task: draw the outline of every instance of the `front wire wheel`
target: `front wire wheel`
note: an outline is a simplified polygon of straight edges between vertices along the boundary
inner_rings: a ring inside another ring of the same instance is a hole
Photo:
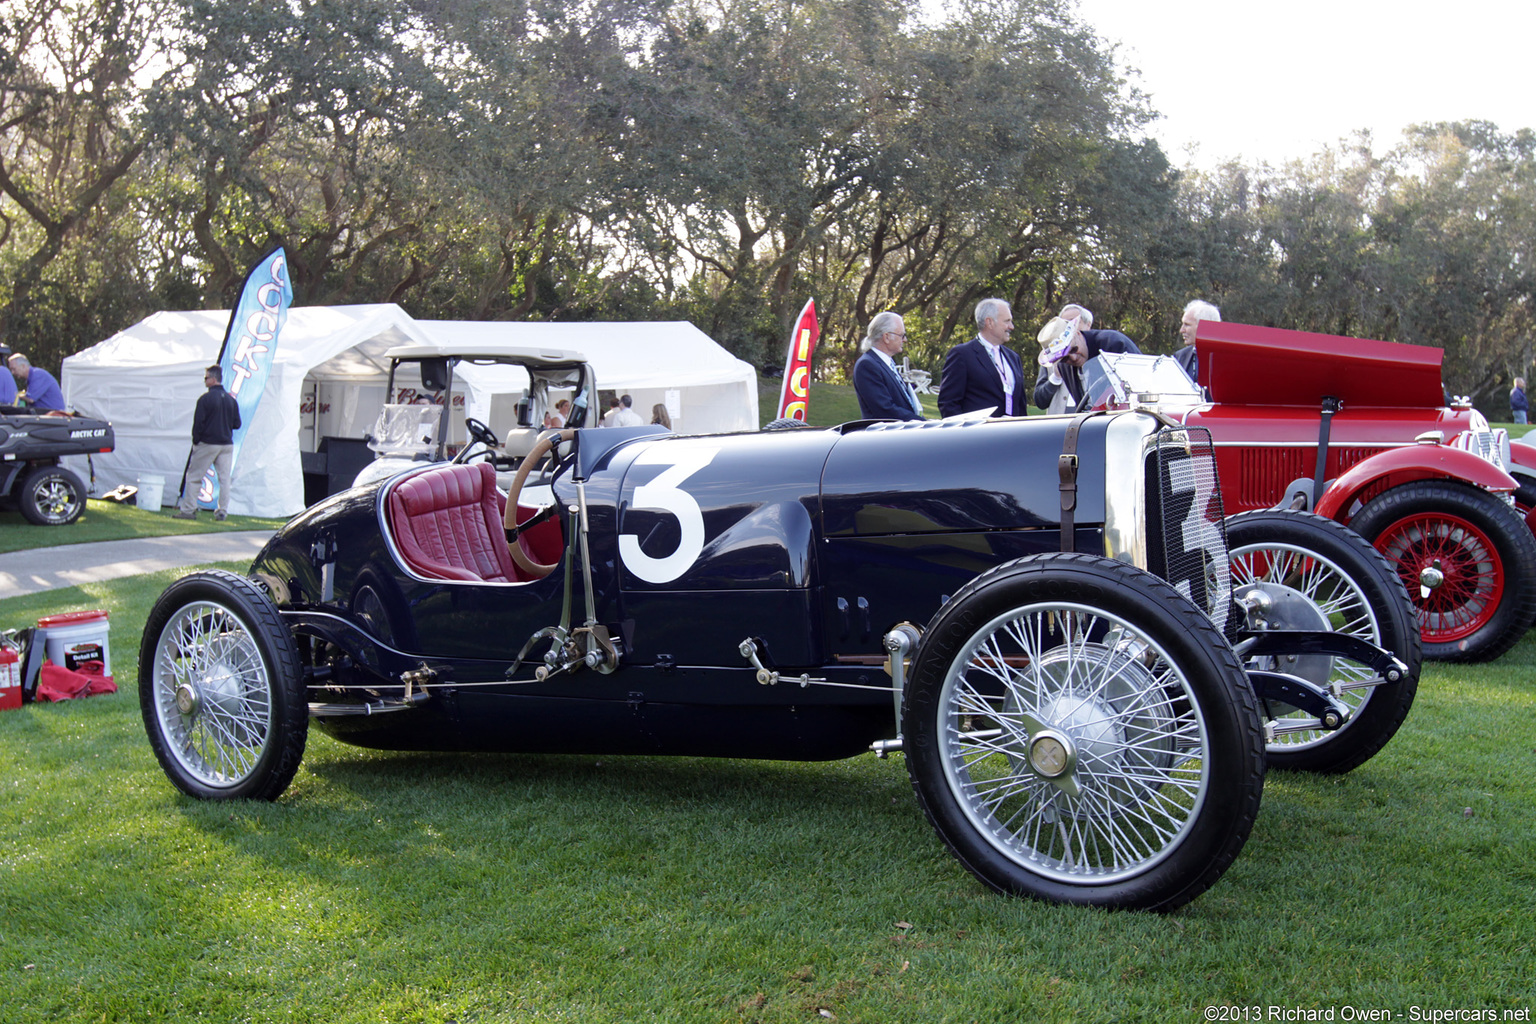
[[[306,742],[308,709],[297,647],[270,598],[250,580],[225,571],[195,572],[173,583],[158,599],[145,626],[139,657],[139,686],[141,709],[151,746],[168,777],[182,791],[202,799],[275,799],[289,785],[300,763]]]
[[[1241,850],[1257,812],[1263,784],[1263,740],[1255,700],[1227,643],[1202,612],[1162,581],[1122,563],[1087,555],[1041,555],[992,569],[962,589],[932,620],[917,655],[903,715],[909,769],[921,806],[945,843],[966,867],[993,889],[1062,903],[1163,910],[1178,908],[1214,883]]]
[[[1417,625],[1407,594],[1382,556],[1351,529],[1311,513],[1269,510],[1236,515],[1226,522],[1234,594],[1252,586],[1266,590],[1271,599],[1272,628],[1324,630],[1352,635],[1392,653],[1408,667],[1409,678],[1375,687],[1350,688],[1376,675],[1368,666],[1347,659],[1316,655],[1259,659],[1255,667],[1292,674],[1333,690],[1352,715],[1337,731],[1311,730],[1278,734],[1266,747],[1270,767],[1321,772],[1343,772],[1358,766],[1379,751],[1399,729],[1414,701],[1422,658]],[[1314,717],[1287,704],[1265,705],[1265,715],[1280,724]]]

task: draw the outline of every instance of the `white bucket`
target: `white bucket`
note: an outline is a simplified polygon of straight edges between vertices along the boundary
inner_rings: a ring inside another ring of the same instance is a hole
[[[163,476],[155,474],[142,474],[138,476],[136,502],[138,507],[156,511],[161,508],[164,491],[165,480]]]
[[[82,662],[96,660],[103,662],[103,675],[111,675],[109,643],[109,613],[103,610],[59,614],[40,619],[34,641],[42,639],[46,656],[54,664],[73,670]]]

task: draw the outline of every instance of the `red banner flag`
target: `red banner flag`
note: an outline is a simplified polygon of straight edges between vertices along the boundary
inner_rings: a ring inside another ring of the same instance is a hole
[[[777,418],[792,418],[805,422],[807,417],[812,354],[819,336],[819,331],[813,298],[806,303],[798,318],[790,339]]]

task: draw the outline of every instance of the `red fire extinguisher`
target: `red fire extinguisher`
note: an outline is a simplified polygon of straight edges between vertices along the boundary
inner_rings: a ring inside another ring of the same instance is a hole
[[[22,706],[21,658],[19,650],[11,644],[8,638],[0,635],[0,710],[18,709]]]

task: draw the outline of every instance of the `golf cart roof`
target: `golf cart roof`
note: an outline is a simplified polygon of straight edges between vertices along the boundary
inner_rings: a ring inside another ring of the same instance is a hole
[[[438,344],[416,344],[393,347],[386,352],[386,357],[393,361],[415,360],[444,357],[481,362],[489,361],[514,364],[534,368],[563,368],[586,363],[586,356],[578,351],[547,346],[522,346],[491,342],[461,342],[450,345]]]

